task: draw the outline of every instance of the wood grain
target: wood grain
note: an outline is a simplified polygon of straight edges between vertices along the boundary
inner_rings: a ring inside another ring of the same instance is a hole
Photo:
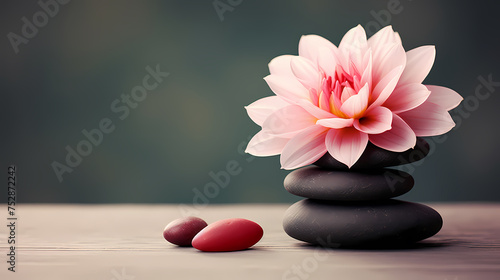
[[[180,248],[167,243],[162,237],[162,230],[168,222],[182,215],[181,207],[173,205],[17,205],[17,252],[16,273],[7,271],[8,264],[3,261],[0,270],[0,279],[104,279],[108,280],[177,279],[396,279],[437,279],[441,280],[488,279],[500,279],[500,204],[429,204],[443,215],[444,225],[440,233],[412,248],[385,250],[361,250],[327,249],[308,246],[287,236],[283,231],[281,225],[282,216],[288,205],[216,205],[197,210],[198,216],[210,223],[223,218],[239,217],[254,220],[264,228],[264,238],[252,249],[238,252],[220,253],[204,253],[192,248]],[[8,248],[6,227],[2,226],[0,233],[0,250],[4,261]],[[1,217],[6,224],[6,213]]]

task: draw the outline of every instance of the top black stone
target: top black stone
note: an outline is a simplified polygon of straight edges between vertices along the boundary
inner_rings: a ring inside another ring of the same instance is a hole
[[[429,145],[423,138],[417,138],[415,149],[410,149],[404,152],[393,152],[385,150],[376,146],[371,143],[369,143],[361,156],[355,164],[351,168],[351,170],[362,169],[382,168],[406,164],[418,161],[424,158],[429,152]],[[340,170],[348,170],[347,166],[333,158],[328,152],[324,156],[314,163],[314,165],[327,169]]]

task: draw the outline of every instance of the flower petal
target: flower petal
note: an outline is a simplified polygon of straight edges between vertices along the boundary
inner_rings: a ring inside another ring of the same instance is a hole
[[[338,129],[330,129],[327,134],[326,139],[326,145],[327,149],[331,156],[340,162],[346,164],[349,168],[355,164],[364,151],[367,145],[368,141],[368,135],[364,133],[359,131],[352,127],[348,128]]]
[[[310,113],[312,115],[318,119],[321,119],[332,118],[336,116],[330,112],[325,111],[314,105],[309,101],[307,100],[300,100],[296,103]]]
[[[322,47],[318,49],[318,54],[317,58],[318,62],[318,65],[323,71],[327,76],[334,76],[335,74],[336,65],[339,63],[338,60],[338,54],[337,54],[333,52],[329,49],[325,47]]]
[[[258,100],[245,107],[250,118],[257,124],[261,126],[264,122],[267,117],[275,111],[283,107],[290,105],[290,104],[278,96],[268,96],[270,97],[265,97]]]
[[[397,113],[407,111],[413,109],[417,107],[427,100],[431,92],[424,85],[417,83],[412,83],[400,86],[398,85],[392,93],[383,104],[393,112]]]
[[[316,124],[321,125],[328,128],[340,129],[345,127],[349,127],[352,126],[353,122],[353,119],[337,118],[329,118],[327,119],[321,119],[316,122]]]
[[[307,58],[313,62],[318,64],[318,57],[321,52],[323,52],[318,50],[325,48],[334,54],[338,53],[338,50],[336,46],[328,40],[320,36],[316,35],[303,35],[299,42],[299,56]]]
[[[281,153],[280,161],[283,169],[292,169],[311,164],[320,158],[326,153],[325,138],[328,129],[320,125],[316,125],[306,129],[294,137],[286,144]]]
[[[402,75],[401,76],[399,83],[401,85],[412,83],[422,83],[423,81],[430,71],[433,65],[435,58],[436,52],[434,46],[422,46],[406,52],[406,65]]]
[[[414,147],[416,144],[416,136],[415,134],[408,124],[407,124],[397,115],[393,113],[392,124],[392,128],[384,133],[378,134],[373,134],[369,135],[370,142],[379,147],[390,151],[397,152],[402,152]]]
[[[271,135],[284,138],[291,138],[304,129],[311,126],[314,126],[317,120],[317,119],[310,114],[300,106],[296,105],[292,105],[281,108],[273,113],[265,120],[263,124],[262,129],[265,133]]]
[[[292,58],[297,56],[291,55],[281,55],[271,60],[268,65],[270,72],[271,75],[282,76],[291,77],[295,77],[291,69],[290,63]]]
[[[320,89],[320,74],[316,65],[308,59],[303,57],[298,56],[292,58],[290,62],[291,68],[294,75],[302,84],[306,89]]]
[[[372,74],[373,84],[377,85],[376,84],[387,76],[388,73],[399,67],[405,68],[406,62],[406,53],[403,47],[400,43],[393,43],[395,44],[381,46],[377,52],[373,51]]]
[[[294,103],[299,100],[304,99],[309,99],[309,92],[297,79],[282,76],[268,75],[264,79],[275,94],[283,98],[291,103]]]
[[[401,56],[404,52],[404,48],[402,51],[398,46],[402,46],[401,38],[399,37],[398,33],[393,31],[392,26],[389,25],[383,28],[376,33],[368,39],[368,47],[372,52],[373,60],[373,64],[377,69],[371,71],[377,70],[374,74],[376,74],[375,80],[375,84],[382,78],[385,76],[384,73],[377,72],[380,67],[379,63],[383,63],[383,59],[385,58],[389,59],[391,57],[387,53],[393,52],[397,49],[400,51],[396,52]],[[406,54],[403,55],[406,56]]]
[[[386,44],[392,44],[397,43],[401,44],[401,39],[398,34],[397,32],[394,32],[391,25],[388,25],[380,30],[368,39],[368,44],[370,48],[374,51],[376,51],[382,46]]]
[[[442,107],[448,111],[458,106],[463,99],[463,97],[453,90],[442,86],[426,85],[427,89],[431,92],[429,98],[426,100],[429,102],[434,103]]]
[[[360,80],[360,84],[365,85],[363,84],[368,84],[368,85],[371,90],[372,86],[372,51],[370,50],[368,50],[366,54],[363,62],[364,66],[364,69]]]
[[[368,103],[369,95],[369,91],[368,84],[365,84],[359,91],[358,93],[348,98],[342,105],[340,109],[343,113],[352,118],[355,118],[364,113],[367,107]]]
[[[387,108],[379,106],[367,111],[363,117],[359,119],[354,120],[353,126],[358,130],[365,133],[370,134],[379,134],[391,129],[391,125],[393,116],[393,113]]]
[[[393,92],[397,84],[399,78],[403,70],[403,66],[399,66],[394,69],[390,72],[381,80],[376,85],[371,94],[370,99],[371,105],[370,103],[370,108],[382,105],[388,98]]]
[[[440,106],[431,102],[426,101],[421,105],[411,110],[398,114],[411,128],[417,136],[433,136],[443,134],[451,130],[455,125],[455,124],[447,110]]]
[[[245,151],[247,153],[251,154],[255,156],[270,156],[277,155],[281,153],[283,149],[290,139],[282,138],[269,135],[262,131],[260,131],[250,140]]]
[[[357,25],[357,26],[349,30],[343,37],[339,45],[339,50],[341,54],[345,57],[349,59],[349,61],[354,63],[358,70],[362,69],[363,65],[363,58],[368,48],[367,40],[365,31],[361,25]],[[346,69],[350,69],[350,65],[341,65]],[[353,75],[352,71],[350,74]]]

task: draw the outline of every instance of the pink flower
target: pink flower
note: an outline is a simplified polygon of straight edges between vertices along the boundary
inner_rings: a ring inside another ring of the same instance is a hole
[[[269,63],[270,75],[264,78],[271,89],[276,95],[260,99],[246,107],[248,114],[252,120],[263,128],[249,142],[246,152],[256,156],[268,156],[281,154],[281,164],[283,169],[292,169],[311,164],[328,152],[334,158],[350,167],[357,161],[366,148],[368,141],[381,148],[396,152],[403,152],[415,146],[417,136],[434,136],[449,132],[455,125],[448,111],[458,106],[463,97],[447,87],[423,85],[422,82],[429,72],[435,59],[435,46],[423,46],[405,52],[398,34],[388,25],[367,40],[364,30],[359,24],[343,37],[338,47],[322,37],[315,35],[302,36],[299,43],[299,56],[283,55],[275,58]]]

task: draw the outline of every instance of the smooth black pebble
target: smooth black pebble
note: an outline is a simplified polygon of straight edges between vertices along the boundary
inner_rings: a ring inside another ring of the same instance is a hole
[[[414,184],[413,177],[409,174],[402,171],[391,169],[384,169],[366,170],[362,172],[348,171],[327,170],[314,166],[310,166],[295,170],[287,175],[284,181],[284,186],[286,190],[292,194],[304,197],[324,200],[345,201],[362,201],[386,199],[399,196],[411,190]]]
[[[369,142],[364,152],[358,160],[349,170],[361,169],[381,168],[401,165],[418,161],[424,158],[429,152],[430,148],[428,143],[423,138],[417,138],[416,147],[403,152],[392,152],[378,147]],[[334,159],[328,152],[313,164],[328,169],[333,169],[348,170],[349,168],[344,164]]]
[[[442,219],[438,212],[427,206],[420,204],[391,199],[375,202],[349,203],[325,201],[310,199],[304,199],[294,204],[286,211],[283,223],[284,229],[289,236],[302,241],[327,247],[365,247],[380,247],[384,248],[414,243],[434,235],[442,228]]]

